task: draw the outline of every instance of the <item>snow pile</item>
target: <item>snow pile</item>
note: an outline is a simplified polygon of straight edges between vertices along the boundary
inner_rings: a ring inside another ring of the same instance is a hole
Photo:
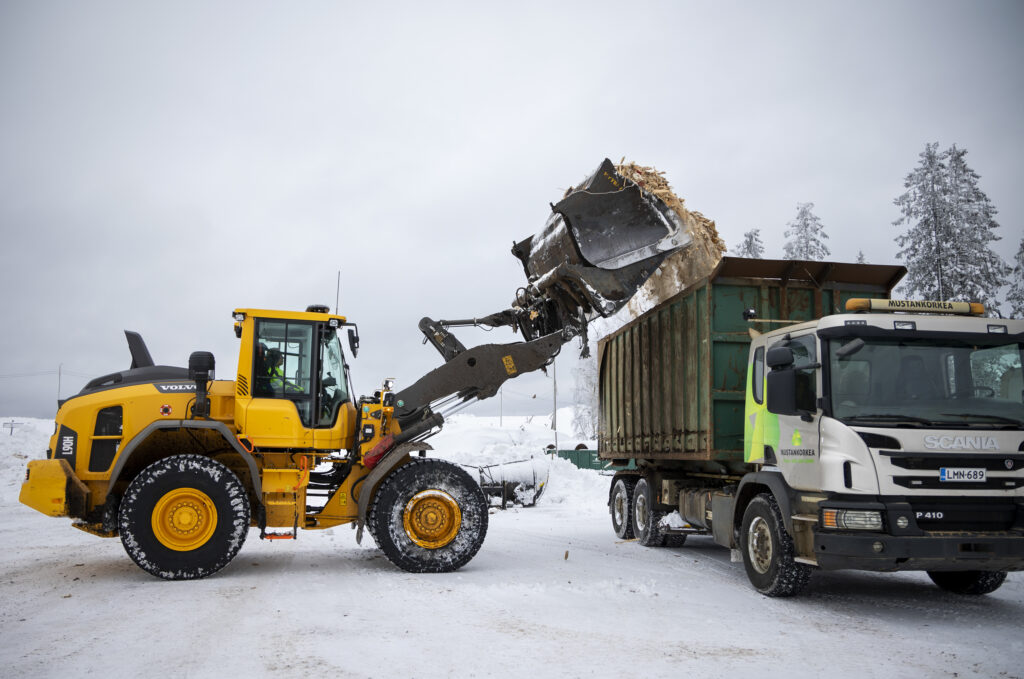
[[[551,428],[551,416],[480,417],[460,413],[447,420],[441,432],[428,441],[434,448],[430,455],[471,467],[494,465],[526,460],[541,478],[546,465],[548,482],[538,504],[563,504],[570,507],[586,507],[603,506],[607,499],[609,479],[596,471],[579,469],[566,460],[546,454],[547,445],[554,445],[555,432]],[[558,445],[560,449],[572,449],[581,442],[591,449],[595,446],[594,441],[582,441],[573,435],[573,408],[559,408],[557,415],[558,433]],[[510,465],[509,473],[518,472]]]
[[[48,444],[54,428],[53,420],[3,417],[0,421],[0,436],[0,488],[19,487],[24,480],[26,463],[31,460],[45,458]],[[9,423],[14,423],[13,429],[5,427]]]

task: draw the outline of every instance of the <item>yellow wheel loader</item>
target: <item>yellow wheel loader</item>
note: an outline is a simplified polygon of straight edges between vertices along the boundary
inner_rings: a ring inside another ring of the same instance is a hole
[[[662,201],[621,176],[607,159],[594,174],[555,205],[542,232],[513,246],[528,278],[509,309],[481,318],[456,321],[421,320],[420,329],[446,362],[402,391],[393,391],[390,379],[371,396],[354,398],[340,333],[346,329],[352,356],[360,345],[355,324],[319,305],[300,312],[242,308],[233,311],[234,328],[240,344],[234,380],[214,380],[215,358],[208,352],[193,352],[186,368],[155,365],[140,334],[126,331],[132,362],[129,369],[92,379],[78,394],[60,403],[46,459],[29,462],[20,502],[48,515],[72,517],[75,527],[101,537],[120,537],[127,554],[144,570],[164,579],[190,579],[208,576],[230,563],[253,527],[263,539],[294,539],[298,532],[354,523],[359,540],[366,528],[391,562],[410,572],[448,572],[467,564],[481,547],[488,525],[488,505],[479,484],[460,466],[427,456],[429,436],[441,429],[446,416],[476,400],[493,396],[504,381],[548,365],[566,341],[585,334],[589,320],[618,311],[668,255],[690,242],[676,215]],[[466,348],[450,333],[450,326],[509,326],[523,334],[523,341]]]

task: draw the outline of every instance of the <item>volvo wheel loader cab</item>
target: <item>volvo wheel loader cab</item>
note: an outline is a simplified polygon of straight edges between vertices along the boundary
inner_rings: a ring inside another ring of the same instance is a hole
[[[441,428],[448,413],[496,393],[504,381],[548,365],[566,341],[585,333],[589,319],[620,309],[666,257],[690,241],[663,201],[623,177],[607,159],[583,185],[564,196],[541,233],[516,245],[513,252],[522,262],[528,279],[511,308],[472,321],[420,321],[420,329],[446,362],[398,393],[388,379],[372,396],[355,399],[339,331],[348,327],[349,347],[354,356],[359,340],[354,324],[318,305],[301,312],[244,308],[232,312],[239,349],[235,380],[215,380],[216,358],[207,352],[192,353],[187,368],[155,365],[140,335],[126,332],[132,359],[130,369],[93,379],[79,394],[60,404],[47,458],[30,462],[20,501],[48,515],[73,517],[75,526],[98,536],[119,537],[133,560],[150,573],[168,579],[194,579],[218,571],[236,555],[252,526],[266,539],[295,539],[300,529],[314,530],[353,523],[358,541],[366,528],[393,564],[412,572],[444,572],[462,567],[477,553],[487,532],[488,516],[485,495],[473,477],[457,465],[423,456],[431,447],[424,440]],[[526,341],[466,348],[447,329],[453,325],[513,326]]]

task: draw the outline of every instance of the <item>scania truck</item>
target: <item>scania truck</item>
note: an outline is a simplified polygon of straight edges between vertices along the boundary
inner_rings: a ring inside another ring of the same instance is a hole
[[[635,460],[637,469],[618,472],[612,479],[608,505],[615,535],[650,546],[681,545],[690,534],[707,534],[742,561],[753,588],[767,596],[792,596],[803,590],[814,570],[926,571],[936,586],[960,594],[986,594],[1000,587],[1009,572],[1024,569],[1024,321],[987,317],[980,303],[894,300],[889,295],[906,270],[898,266],[724,258],[713,272],[599,342],[600,404],[599,457],[619,466]]]

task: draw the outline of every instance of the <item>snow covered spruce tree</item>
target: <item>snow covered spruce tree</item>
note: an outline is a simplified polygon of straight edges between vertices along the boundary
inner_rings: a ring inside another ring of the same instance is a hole
[[[823,241],[828,238],[821,221],[813,212],[814,203],[809,202],[798,204],[796,218],[788,224],[788,228],[783,235],[787,239],[784,246],[784,258],[790,260],[823,260],[831,254],[828,248]]]
[[[859,250],[856,259],[856,263],[862,264],[867,263],[866,260],[865,256],[862,250]]]
[[[997,210],[978,185],[979,176],[965,163],[966,150],[953,146],[940,153],[937,143],[928,143],[921,154],[919,165],[906,176],[904,184],[907,191],[893,201],[903,213],[893,225],[910,227],[894,239],[901,249],[897,254],[909,271],[903,285],[905,294],[926,299],[981,302],[991,309],[998,308],[997,296],[1010,269],[991,248],[990,243],[1001,239],[994,232],[998,225],[994,218]]]
[[[754,229],[744,234],[742,243],[736,251],[734,256],[746,258],[761,258],[764,253],[764,245],[760,236],[760,229]]]
[[[596,439],[599,422],[598,385],[597,357],[592,356],[584,359],[582,357],[574,371],[575,384],[574,389],[574,434],[584,439]]]
[[[1008,313],[1011,318],[1024,318],[1024,238],[1022,238],[1012,266],[1012,271],[1009,290],[1007,294]]]

